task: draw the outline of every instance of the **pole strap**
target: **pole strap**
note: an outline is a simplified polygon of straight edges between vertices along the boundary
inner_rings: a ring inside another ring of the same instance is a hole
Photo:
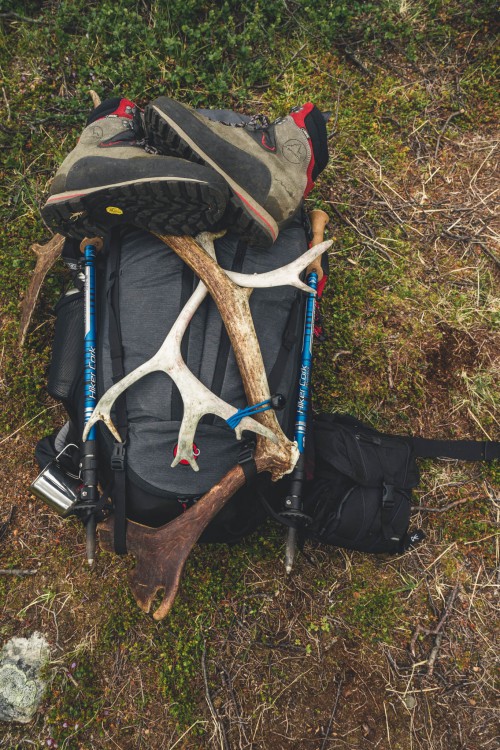
[[[228,419],[226,421],[229,426],[233,429],[235,429],[244,417],[251,416],[254,414],[260,413],[273,408],[272,398],[266,400],[250,406],[240,409]]]

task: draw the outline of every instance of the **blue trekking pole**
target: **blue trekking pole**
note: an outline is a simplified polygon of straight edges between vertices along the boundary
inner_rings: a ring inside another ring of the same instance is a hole
[[[97,403],[96,313],[95,262],[97,245],[102,243],[97,237],[84,246],[85,296],[85,326],[84,349],[84,425],[88,422]],[[89,565],[93,564],[95,555],[96,539],[96,520],[94,511],[98,500],[97,456],[96,427],[93,426],[82,446],[81,473],[83,484],[80,495],[81,502],[79,512],[86,529],[86,552]]]
[[[309,293],[306,303],[304,333],[302,347],[299,380],[299,388],[294,435],[299,451],[299,457],[296,465],[291,475],[289,491],[284,503],[284,509],[280,515],[297,524],[288,528],[285,555],[285,568],[287,573],[291,572],[296,551],[298,530],[296,526],[310,519],[302,511],[302,491],[305,478],[305,450],[307,419],[310,399],[310,383],[312,359],[312,347],[314,336],[314,326],[316,299],[315,293]],[[323,241],[325,228],[329,218],[325,211],[315,210],[310,213],[311,224],[313,235],[311,247]],[[314,263],[315,270],[309,267],[310,272],[307,276],[307,283],[316,293],[320,266]]]

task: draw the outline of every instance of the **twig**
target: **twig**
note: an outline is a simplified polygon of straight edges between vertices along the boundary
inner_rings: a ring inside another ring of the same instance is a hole
[[[0,441],[0,445],[2,444],[14,436],[40,416],[48,411],[59,407],[59,403],[46,408],[40,412],[31,419],[26,422],[20,427],[10,434],[1,440]]]
[[[285,65],[277,76],[276,75],[275,81],[277,81],[281,79],[285,72],[299,55],[306,46],[307,43],[304,43],[292,56]]]
[[[329,721],[321,747],[321,750],[325,750],[326,745],[329,736],[336,711],[339,699],[342,686],[344,682],[344,675],[340,678],[338,686],[335,700],[333,708],[330,717]]]
[[[500,266],[500,259],[487,247],[486,243],[483,242],[476,239],[476,240],[472,239],[473,244],[478,244],[482,249],[499,268]]]
[[[451,120],[455,117],[459,115],[464,114],[465,110],[461,109],[457,111],[450,114],[438,136],[438,137],[434,154],[434,158],[436,158],[438,153],[441,139],[446,131],[448,127]]]
[[[391,742],[389,725],[387,713],[386,704],[384,700],[383,707],[384,705],[384,709],[386,724],[386,728],[387,736],[389,747],[392,750],[392,746]]]
[[[30,23],[34,23],[39,24],[44,23],[44,19],[36,19],[24,16],[19,14],[12,11],[8,11],[10,12],[0,13],[0,18],[16,20]]]
[[[205,691],[206,700],[216,728],[217,733],[218,733],[223,750],[230,750],[230,748],[225,731],[224,727],[214,706],[211,696],[209,688],[206,664],[206,646],[204,645],[201,662]]]
[[[340,103],[340,98],[342,91],[342,86],[338,87],[335,109],[335,113],[334,120],[331,126],[329,136],[328,134],[328,139],[332,138],[336,135],[337,129],[337,124],[339,115]]]
[[[456,542],[452,542],[444,551],[423,570],[424,573],[428,572],[440,559],[452,549],[456,548]]]
[[[331,201],[326,201],[332,208],[335,213],[343,223],[353,229],[358,235],[364,239],[365,243],[373,248],[377,251],[380,252],[385,259],[394,265],[395,264],[385,245],[384,245],[376,239],[370,237],[359,229],[359,228],[355,223],[351,221],[340,212]],[[391,250],[392,253],[400,257],[399,254]]]
[[[12,505],[10,509],[9,514],[7,518],[0,526],[0,540],[3,538],[9,525],[12,520],[14,512],[16,506]]]
[[[352,52],[348,51],[345,46],[342,50],[346,58],[356,66],[360,70],[371,78],[374,78],[374,73],[367,68]]]
[[[464,498],[459,500],[458,500],[448,504],[440,508],[416,506],[412,506],[412,509],[416,509],[420,512],[427,512],[442,513],[447,511],[456,506],[469,502],[469,498]]]
[[[6,88],[2,87],[2,92],[7,112],[7,122],[11,121],[11,113],[10,106],[5,89]]]
[[[491,156],[498,146],[498,141],[495,141],[491,149],[488,154],[482,162],[472,177],[469,183],[469,187],[471,187],[472,183],[476,181],[477,177],[485,163],[489,160]]]
[[[411,653],[415,658],[415,648],[417,639],[420,634],[427,635],[436,635],[434,645],[429,657],[427,671],[428,676],[432,676],[437,655],[441,646],[443,637],[442,629],[446,620],[448,617],[459,590],[459,582],[457,582],[453,590],[446,601],[441,617],[439,621],[434,629],[428,629],[423,627],[419,624],[416,629],[411,641],[410,648]]]
[[[16,576],[27,576],[34,575],[39,572],[37,569],[33,570],[11,569],[0,569],[0,575],[4,575],[9,576],[9,575]]]

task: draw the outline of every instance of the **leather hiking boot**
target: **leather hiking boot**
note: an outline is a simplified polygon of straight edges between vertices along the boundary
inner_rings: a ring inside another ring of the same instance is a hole
[[[166,97],[160,97],[146,107],[144,115],[147,142],[160,153],[176,156],[211,167],[224,177],[231,189],[228,211],[223,221],[225,225],[252,245],[264,248],[270,247],[276,239],[280,228],[291,219],[312,187],[315,179],[328,163],[326,118],[312,103],[308,103],[272,123],[261,117],[255,117],[243,125],[230,125],[208,119],[190,108]]]
[[[62,163],[51,184],[50,196],[42,209],[42,216],[49,226],[62,234],[80,239],[86,236],[101,235],[114,226],[131,224],[146,230],[165,234],[192,235],[213,228],[225,212],[230,192],[222,176],[209,168],[180,159],[149,153],[145,150],[140,111],[133,103],[125,99],[116,98],[102,103],[90,116],[77,145]]]

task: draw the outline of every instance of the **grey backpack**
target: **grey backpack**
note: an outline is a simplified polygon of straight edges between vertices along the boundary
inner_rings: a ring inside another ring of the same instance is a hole
[[[171,378],[162,373],[152,373],[133,385],[118,401],[113,418],[125,443],[123,448],[101,422],[98,430],[100,483],[112,500],[116,515],[154,526],[168,522],[188,508],[237,463],[248,458],[253,436],[238,442],[232,429],[221,419],[207,414],[196,430],[195,447],[199,471],[195,473],[189,465],[172,466],[183,409],[181,397]],[[199,279],[162,240],[132,228],[111,232],[98,259],[98,385],[99,397],[119,379],[155,354]],[[293,438],[298,372],[303,327],[305,295],[293,287],[254,290],[249,301],[272,394],[282,394],[287,401],[277,416],[285,433]],[[83,347],[84,305],[82,292],[78,289],[77,260],[79,253],[76,243],[68,239],[63,256],[75,271],[76,285],[59,301],[48,385],[48,394],[64,403],[70,422],[60,431],[40,442],[36,455],[43,467],[66,442],[79,443],[83,428]],[[182,342],[182,355],[188,367],[200,381],[221,398],[239,409],[248,405],[228,336],[214,302],[208,296],[193,318]],[[306,217],[298,215],[269,251],[255,250],[230,234],[215,242],[218,263],[224,268],[245,273],[262,273],[289,263],[308,249]],[[268,514],[259,500],[261,495],[276,508],[286,488],[270,481],[267,475],[261,475],[240,490],[211,523],[201,540],[234,542],[256,528]],[[77,465],[80,458],[77,449],[61,458]],[[114,542],[118,552],[125,552],[124,540]]]

